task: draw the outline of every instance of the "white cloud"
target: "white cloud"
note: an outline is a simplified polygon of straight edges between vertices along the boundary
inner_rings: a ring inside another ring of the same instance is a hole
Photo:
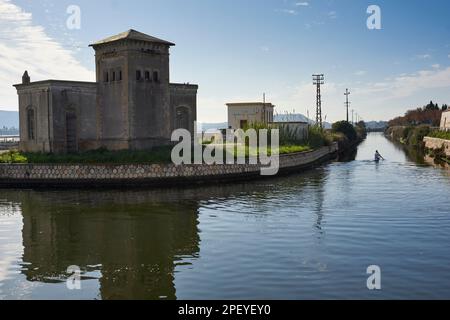
[[[309,4],[308,2],[298,2],[294,5],[298,6],[302,6],[306,7],[310,5]]]
[[[431,55],[429,54],[419,54],[421,55],[416,55],[416,58],[419,59],[430,59],[431,57]]]
[[[431,67],[435,69],[439,69],[440,68],[440,64],[433,64]]]
[[[299,13],[295,10],[289,9],[277,9],[279,10],[275,10],[278,12],[287,14],[292,15],[296,15]]]
[[[332,11],[328,12],[328,17],[331,19],[336,19],[337,17],[337,12],[335,11]]]
[[[28,70],[32,80],[35,81],[49,79],[57,79],[87,81],[94,81],[95,76],[94,72],[81,65],[75,58],[72,51],[66,49],[59,43],[47,35],[44,28],[38,25],[34,25],[32,19],[32,14],[24,11],[18,6],[14,4],[9,0],[0,0],[0,107],[12,109],[16,109],[17,103],[17,95],[12,85],[21,81],[21,77],[24,71]]]
[[[362,76],[366,74],[367,72],[364,70],[359,70],[355,72],[354,75],[358,76]]]
[[[392,78],[392,80],[383,82],[369,84],[362,88],[358,88],[360,93],[368,96],[375,95],[383,101],[392,99],[407,98],[418,92],[425,90],[445,88],[450,88],[450,67],[446,68],[446,69],[422,70],[412,74],[404,74]]]

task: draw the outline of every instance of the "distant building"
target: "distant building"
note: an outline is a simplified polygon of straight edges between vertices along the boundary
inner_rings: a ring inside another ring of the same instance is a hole
[[[234,129],[242,129],[249,125],[256,124],[268,124],[273,122],[274,116],[274,110],[275,106],[271,103],[255,102],[247,102],[243,103],[227,103],[228,111],[228,124],[229,128]]]
[[[21,84],[15,85],[19,98],[20,128],[20,147],[21,151],[59,153],[83,151],[104,148],[111,150],[142,150],[170,143],[171,134],[174,129],[182,128],[194,132],[194,123],[197,117],[197,85],[169,83],[169,49],[175,44],[132,30],[130,30],[90,45],[95,51],[96,73],[96,82],[87,82],[52,80],[31,82],[27,71],[23,76]]]
[[[309,123],[300,121],[274,121],[274,105],[270,103],[254,102],[246,102],[242,103],[227,103],[228,111],[228,127],[235,130],[239,129],[243,129],[248,126],[254,124],[264,124],[270,127],[276,127],[290,133],[291,136],[299,140],[307,139],[309,131]]]
[[[450,130],[450,110],[449,110],[442,112],[442,116],[440,128],[443,130]]]

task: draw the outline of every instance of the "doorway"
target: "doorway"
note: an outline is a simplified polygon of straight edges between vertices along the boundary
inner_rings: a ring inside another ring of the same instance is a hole
[[[77,128],[77,118],[75,113],[69,112],[70,113],[66,113],[66,144],[67,152],[70,153],[76,153],[78,150]]]

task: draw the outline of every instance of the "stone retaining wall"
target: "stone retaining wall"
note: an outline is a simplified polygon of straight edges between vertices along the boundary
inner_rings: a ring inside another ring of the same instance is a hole
[[[437,138],[426,137],[424,138],[425,146],[425,147],[429,149],[433,149],[433,150],[442,148],[443,145],[445,150],[445,152],[448,157],[450,157],[450,140],[446,140]]]
[[[41,186],[45,187],[62,186],[68,187],[81,186],[109,186],[150,185],[178,184],[183,183],[219,181],[226,180],[243,180],[261,175],[261,165],[195,165],[188,165],[176,166],[172,164],[128,164],[124,165],[116,164],[78,164],[0,164],[0,187],[30,187]],[[328,159],[337,152],[337,144],[335,144],[330,147],[326,147],[310,152],[290,154],[280,156],[280,173],[298,168],[313,165],[319,161]]]

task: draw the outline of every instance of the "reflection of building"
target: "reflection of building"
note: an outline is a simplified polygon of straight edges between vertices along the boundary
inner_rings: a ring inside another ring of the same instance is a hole
[[[100,284],[100,299],[157,299],[164,297],[175,300],[174,271],[178,258],[197,255],[199,251],[198,218],[198,207],[196,202],[182,203],[162,199],[164,195],[147,192],[112,193],[99,192],[94,194],[84,193],[71,193],[70,199],[61,199],[61,195],[50,193],[30,193],[22,198],[24,262],[30,265],[24,273],[29,281],[51,282],[66,276],[65,272],[68,266],[75,265],[80,266],[82,270],[97,270],[101,273]],[[74,201],[83,205],[69,205]]]
[[[228,110],[228,124],[229,128],[234,129],[243,129],[248,126],[254,124],[267,124],[274,121],[274,110],[275,106],[270,103],[254,102],[249,103],[231,103],[227,104]]]
[[[40,152],[72,152],[96,149],[103,147],[113,150],[130,149],[147,149],[157,145],[169,144],[173,129],[181,128],[187,129],[193,132],[196,119],[196,102],[198,86],[186,84],[172,84],[169,80],[169,48],[175,44],[132,30],[123,33],[98,42],[91,45],[95,51],[96,71],[96,82],[59,81],[53,80],[31,82],[27,72],[23,75],[22,83],[15,86],[19,96],[20,129],[21,143],[20,147],[23,151]]]
[[[443,130],[450,130],[450,110],[448,110],[444,112],[443,111],[442,116],[440,128]]]

